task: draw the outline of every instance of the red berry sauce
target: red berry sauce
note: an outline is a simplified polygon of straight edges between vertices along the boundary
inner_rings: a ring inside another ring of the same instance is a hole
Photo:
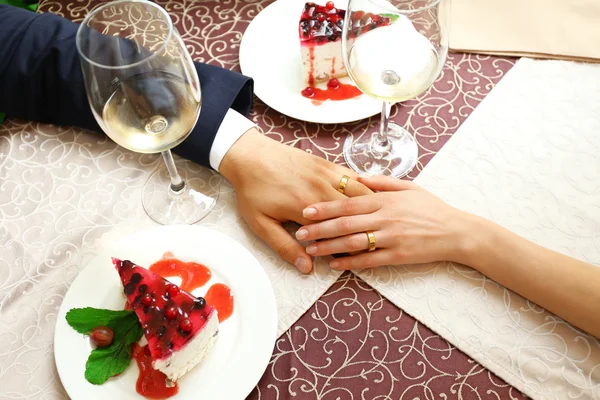
[[[353,85],[340,83],[336,78],[332,78],[328,83],[326,89],[322,89],[314,87],[307,87],[300,93],[305,97],[311,99],[315,105],[317,105],[326,100],[346,100],[360,96],[363,93]]]
[[[230,288],[224,284],[216,283],[209,288],[205,296],[206,302],[217,309],[218,313],[219,322],[223,322],[231,316],[234,310],[234,299]]]
[[[132,349],[132,358],[136,360],[140,373],[137,380],[136,387],[136,391],[141,395],[150,399],[163,399],[171,397],[178,393],[178,387],[176,382],[173,387],[167,387],[166,384],[167,378],[165,374],[157,370],[152,367],[152,358],[148,346],[141,346],[135,342]]]
[[[182,279],[181,283],[179,286],[182,290],[190,292],[206,284],[211,278],[211,271],[204,265],[193,262],[184,262],[175,258],[163,258],[150,266],[149,270],[163,277],[178,277]],[[174,285],[172,290],[177,290],[178,286]]]

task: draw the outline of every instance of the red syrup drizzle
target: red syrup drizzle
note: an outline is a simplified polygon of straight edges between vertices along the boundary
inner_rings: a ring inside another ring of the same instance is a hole
[[[140,372],[136,384],[136,392],[149,399],[163,399],[171,397],[178,393],[178,386],[176,382],[173,387],[166,387],[166,375],[159,371],[152,368],[152,360],[147,345],[141,346],[135,342],[132,349],[132,358],[136,360]]]
[[[315,71],[314,64],[315,57],[314,52],[314,47],[311,47],[309,50],[310,65],[308,82],[311,87],[315,85],[314,76],[314,69]]]
[[[205,296],[207,304],[211,305],[217,309],[218,313],[219,322],[222,322],[228,319],[232,314],[234,310],[234,299],[230,288],[224,284],[216,283],[210,287]]]
[[[327,100],[333,100],[335,101],[351,99],[362,95],[362,92],[353,85],[340,83],[335,77],[328,82],[326,89],[321,89],[316,87],[310,86],[304,89],[301,93],[304,97],[311,99],[316,106]]]
[[[178,277],[182,279],[180,286],[180,288],[186,291],[191,292],[196,289],[205,285],[210,279],[212,275],[210,270],[204,265],[193,262],[184,262],[175,258],[163,258],[150,266],[149,270],[165,278],[168,277]]]

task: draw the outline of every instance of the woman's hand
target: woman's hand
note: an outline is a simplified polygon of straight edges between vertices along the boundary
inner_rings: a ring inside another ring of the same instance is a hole
[[[304,209],[303,216],[309,220],[322,222],[304,226],[298,230],[296,237],[302,241],[321,240],[307,246],[307,253],[313,256],[360,252],[359,254],[333,260],[330,264],[332,268],[341,270],[369,268],[385,265],[426,263],[436,261],[450,261],[461,262],[468,245],[468,228],[466,223],[472,216],[450,206],[435,196],[411,182],[385,177],[357,178],[360,182],[378,193],[335,201],[315,204]],[[374,231],[376,250],[368,253],[368,237],[365,231]]]
[[[302,227],[297,233],[299,240],[323,240],[309,245],[307,251],[311,256],[360,251],[359,254],[334,260],[329,264],[336,269],[358,269],[397,264],[415,264],[438,261],[451,261],[470,266],[496,282],[532,301],[600,339],[600,318],[598,312],[600,301],[600,268],[539,246],[486,219],[455,209],[413,183],[384,177],[357,179],[371,189],[380,192],[353,198],[315,204],[304,209],[304,217],[320,222]],[[374,231],[377,249],[372,252],[365,252],[368,247],[367,230]]]

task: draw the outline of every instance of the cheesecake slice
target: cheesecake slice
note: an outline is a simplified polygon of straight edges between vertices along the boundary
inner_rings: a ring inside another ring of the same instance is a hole
[[[343,62],[341,47],[341,36],[345,13],[345,10],[336,9],[331,1],[324,6],[307,1],[302,11],[299,25],[302,65],[303,63],[304,81],[311,86],[317,83],[327,81],[333,78],[338,78],[347,75]]]
[[[305,3],[299,23],[299,33],[303,71],[303,79],[310,86],[336,78],[347,76],[347,72],[343,61],[341,41],[344,21],[346,10],[335,8],[333,2],[328,1],[325,6],[310,2]],[[368,31],[380,26],[389,25],[391,21],[390,17],[357,11],[352,14],[352,26],[351,35],[363,31]]]
[[[206,304],[203,298],[194,296],[156,274],[129,261],[123,261],[113,258],[113,262],[120,276],[124,289],[124,294],[138,317],[146,339],[152,360],[152,367],[164,373],[167,378],[167,386],[171,385],[202,361],[209,352],[218,335],[218,317],[216,308]]]

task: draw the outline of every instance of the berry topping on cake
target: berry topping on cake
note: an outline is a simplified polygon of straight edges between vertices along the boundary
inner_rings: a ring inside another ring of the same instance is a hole
[[[127,299],[138,317],[148,343],[153,368],[162,371],[170,381],[174,382],[201,361],[211,348],[218,333],[218,318],[216,309],[204,303],[202,307],[198,307],[199,299],[156,274],[129,261],[112,260],[120,276]]]
[[[171,284],[171,285],[167,287],[167,293],[169,296],[170,297],[174,297],[178,294],[180,290],[179,287],[173,284]]]
[[[307,44],[312,42],[317,43],[325,43],[339,39],[341,36],[345,11],[334,8],[333,2],[328,2],[326,6],[317,5],[316,3],[307,2],[304,7],[300,21],[300,39],[303,44]]]
[[[142,297],[141,301],[143,305],[147,307],[151,306],[153,302],[153,298],[152,295],[148,294],[146,294]]]
[[[205,307],[206,303],[205,299],[203,297],[199,297],[195,299],[195,308],[199,309],[203,309]]]
[[[316,83],[329,81],[333,78],[348,76],[343,62],[341,42],[346,11],[335,7],[333,1],[328,1],[324,6],[311,2],[305,3],[299,23],[299,33],[305,82],[311,86]],[[391,21],[390,17],[377,15],[360,11],[354,11],[351,17],[352,29],[350,33],[351,38],[361,32],[365,32],[380,26],[389,25]],[[308,93],[301,93],[306,97],[313,97]]]
[[[192,331],[192,324],[190,320],[186,318],[179,321],[179,327],[182,331],[186,332],[188,332]]]

